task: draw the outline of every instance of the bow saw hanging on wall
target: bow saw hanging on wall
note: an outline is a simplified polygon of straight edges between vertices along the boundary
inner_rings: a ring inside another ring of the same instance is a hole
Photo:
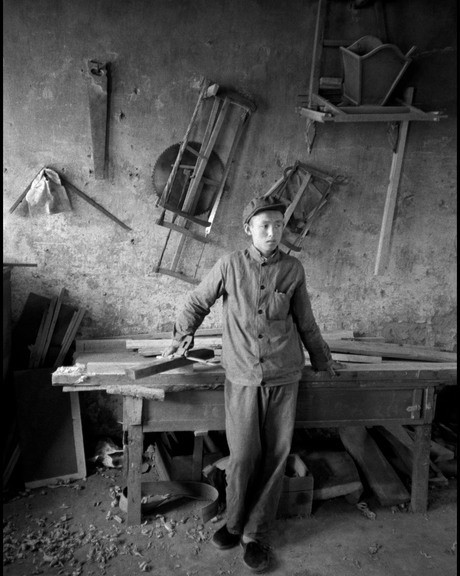
[[[155,224],[168,228],[168,232],[155,272],[172,276],[197,285],[200,280],[196,277],[203,251],[209,235],[238,144],[248,119],[257,108],[251,101],[237,93],[222,89],[217,85],[204,79],[201,85],[200,94],[191,119],[182,142],[171,146],[162,153],[156,162],[153,173],[153,185],[158,196],[157,205],[163,208]],[[202,247],[193,253],[196,257],[184,259],[183,254],[188,241],[198,241]],[[193,274],[182,268],[183,265],[194,266]],[[197,134],[204,127],[204,133],[199,142]],[[221,154],[225,153],[226,160],[222,161],[216,150]],[[162,263],[168,258],[170,262],[169,267]]]

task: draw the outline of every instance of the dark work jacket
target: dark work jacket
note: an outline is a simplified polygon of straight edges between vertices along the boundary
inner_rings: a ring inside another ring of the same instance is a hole
[[[253,245],[249,248],[231,253],[219,259],[197,288],[189,294],[182,310],[177,316],[173,334],[174,340],[179,341],[187,335],[193,335],[218,298],[222,297],[223,304],[222,364],[229,380],[236,384],[255,386],[288,384],[299,379],[305,363],[303,344],[308,352],[313,369],[324,370],[332,363],[329,347],[322,337],[314,317],[306,287],[305,272],[299,260],[278,250],[269,258],[263,257]]]

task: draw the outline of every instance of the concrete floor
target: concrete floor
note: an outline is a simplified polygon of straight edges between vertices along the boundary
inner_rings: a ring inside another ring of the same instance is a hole
[[[98,469],[86,479],[57,487],[46,487],[29,491],[4,502],[4,576],[31,576],[37,574],[48,576],[122,576],[148,573],[158,576],[241,576],[251,573],[242,563],[242,552],[239,547],[228,551],[218,551],[209,541],[214,531],[223,524],[223,519],[203,525],[199,519],[200,502],[177,503],[161,511],[163,518],[153,515],[145,519],[142,526],[126,527],[125,515],[117,506],[112,507],[114,487],[123,485],[121,471],[112,469]],[[341,497],[314,504],[312,515],[278,521],[271,537],[274,559],[270,574],[275,576],[431,576],[435,574],[450,576],[457,574],[456,523],[457,482],[451,478],[448,488],[430,488],[429,507],[427,514],[417,514],[380,507],[370,499],[366,500],[376,517],[372,521]]]

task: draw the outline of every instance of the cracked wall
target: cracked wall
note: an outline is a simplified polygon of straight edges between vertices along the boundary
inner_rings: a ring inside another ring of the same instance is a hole
[[[88,311],[81,328],[82,337],[125,335],[170,329],[176,311],[192,285],[154,272],[167,231],[154,223],[160,213],[152,185],[152,169],[161,152],[183,137],[197,99],[197,83],[202,75],[251,97],[258,104],[239,147],[200,268],[201,275],[223,254],[246,245],[241,225],[241,209],[252,196],[264,192],[298,159],[328,173],[346,176],[346,184],[337,187],[305,241],[299,257],[305,267],[315,313],[322,330],[348,329],[367,334],[382,335],[393,341],[456,349],[456,56],[455,1],[440,4],[432,0],[387,3],[387,23],[392,40],[404,52],[415,44],[418,51],[400,87],[415,86],[415,104],[425,110],[443,110],[449,117],[438,122],[411,122],[394,220],[389,267],[381,277],[373,274],[392,154],[387,124],[318,125],[312,152],[308,154],[305,139],[305,121],[295,111],[297,95],[307,91],[316,14],[316,2],[258,0],[171,2],[164,0],[110,1],[5,0],[4,11],[4,259],[38,263],[38,268],[15,268],[12,273],[13,319],[17,318],[30,291],[50,297],[67,287],[71,304],[85,307]],[[58,171],[133,229],[129,233],[70,192],[73,212],[29,218],[20,209],[9,215],[8,209],[39,170],[45,165]],[[110,62],[112,78],[109,121],[108,176],[104,181],[92,177],[90,125],[83,67],[87,58]],[[347,32],[364,24],[364,13],[342,2]],[[220,325],[219,304],[206,320],[205,328]]]

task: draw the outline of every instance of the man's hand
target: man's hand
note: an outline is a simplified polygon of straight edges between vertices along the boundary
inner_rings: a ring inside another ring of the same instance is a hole
[[[181,341],[173,340],[168,348],[162,353],[162,357],[170,357],[178,353],[178,355],[184,356],[189,349],[193,348],[194,340],[193,335],[186,335]]]
[[[327,371],[330,376],[336,377],[340,375],[336,371],[346,367],[345,366],[344,364],[336,361],[332,361],[332,363],[327,367]]]
[[[175,341],[173,341],[167,349],[162,352],[161,356],[164,358],[172,357],[177,351],[179,349],[180,343]]]

